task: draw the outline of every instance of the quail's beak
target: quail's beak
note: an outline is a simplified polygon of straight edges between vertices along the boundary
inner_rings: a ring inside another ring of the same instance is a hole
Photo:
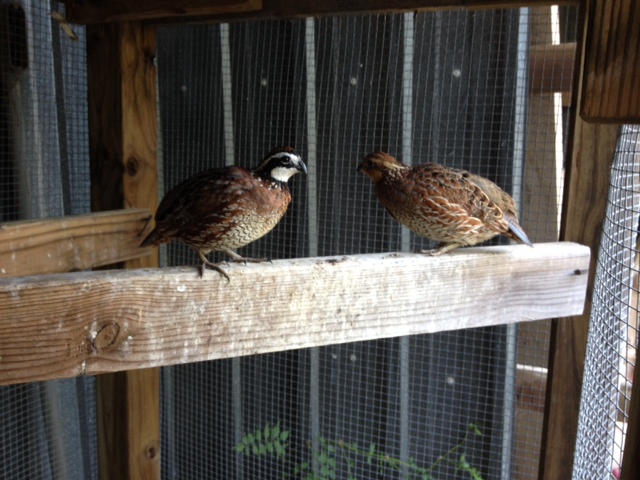
[[[305,174],[308,174],[308,172],[306,164],[298,157],[297,168],[297,169]]]

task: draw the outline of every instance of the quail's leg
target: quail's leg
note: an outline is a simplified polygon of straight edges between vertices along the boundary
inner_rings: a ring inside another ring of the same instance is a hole
[[[418,253],[428,254],[432,256],[438,256],[450,251],[459,247],[460,245],[453,243],[446,243],[442,242],[437,245],[434,249],[419,250]]]
[[[266,262],[269,260],[265,258],[255,258],[243,257],[233,251],[229,249],[222,250],[226,255],[230,257],[233,262],[256,263]]]
[[[218,272],[227,279],[228,283],[230,280],[229,276],[219,267],[219,264],[216,264],[209,261],[203,253],[198,251],[198,255],[202,263],[200,266],[200,276],[203,277],[204,273],[205,267],[208,267]]]

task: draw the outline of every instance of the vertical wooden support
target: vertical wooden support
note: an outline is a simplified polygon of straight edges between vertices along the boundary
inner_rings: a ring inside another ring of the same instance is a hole
[[[589,321],[592,301],[594,276],[609,187],[610,172],[619,130],[619,125],[588,124],[577,118],[574,133],[573,149],[566,187],[561,235],[561,240],[577,242],[590,247],[592,252],[589,273],[589,280],[584,313],[579,316],[552,321],[549,369],[541,459],[539,478],[546,480],[571,479],[576,438]]]
[[[610,173],[620,126],[615,124],[590,124],[576,115],[572,137],[571,159],[567,168],[560,239],[577,242],[589,246],[592,250],[587,297],[583,315],[554,321],[552,325],[548,381],[539,479],[552,480],[571,478],[573,467],[589,320],[591,310],[594,279],[602,226],[606,208],[609,187]],[[585,112],[583,104],[594,105],[600,101],[590,96],[600,94],[592,88],[595,72],[590,70],[589,63],[593,56],[589,46],[607,43],[615,28],[594,28],[594,24],[602,24],[611,18],[594,18],[604,0],[586,0],[582,5],[583,20],[581,34],[578,44],[582,46],[578,66],[580,71],[579,86],[574,97],[579,112]],[[615,95],[609,99],[616,102],[622,98]],[[623,57],[616,60],[624,62]]]
[[[97,211],[136,207],[145,207],[155,210],[157,203],[157,126],[155,48],[155,32],[153,28],[136,23],[120,23],[88,27],[87,35],[92,196],[92,210]],[[160,389],[159,368],[102,375],[97,377],[100,479],[135,479],[160,480],[160,412],[159,401]],[[127,262],[122,266],[129,268],[158,266],[158,259],[155,255]]]

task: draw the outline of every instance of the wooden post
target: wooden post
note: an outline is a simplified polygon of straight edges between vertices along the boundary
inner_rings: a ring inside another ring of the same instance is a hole
[[[586,346],[596,264],[609,187],[610,173],[620,126],[615,124],[588,124],[580,117],[575,119],[571,159],[567,169],[561,231],[561,239],[580,243],[592,249],[589,284],[584,314],[553,323],[541,461],[539,478],[547,480],[571,478],[576,439]],[[623,15],[629,19],[636,18],[640,11],[634,2],[615,2],[611,4],[603,0],[590,0],[583,2],[583,21],[581,35],[578,44],[582,46],[579,65],[580,70],[579,87],[574,97],[580,100],[577,110],[589,120],[612,121],[633,118],[633,112],[624,109],[635,104],[620,89],[633,70],[623,66],[636,64],[636,46],[630,47],[626,39],[637,38],[637,23],[623,21],[624,28],[619,29],[617,24]]]
[[[640,123],[640,93],[637,85],[640,72],[640,3],[636,0],[592,0],[586,3],[588,10],[588,34],[585,40],[584,76],[581,97],[580,113],[583,119],[596,122]]]
[[[146,207],[154,212],[157,205],[157,129],[155,43],[155,29],[136,23],[118,23],[93,26],[87,29],[90,141],[92,192],[92,210],[97,211],[137,207]],[[159,369],[142,370],[103,375],[97,378],[100,479],[160,479],[160,446]],[[158,265],[157,255],[128,261],[122,265],[126,268],[150,267]]]
[[[576,122],[571,162],[565,196],[561,237],[563,240],[577,242],[591,248],[592,253],[589,272],[589,280],[584,314],[552,322],[548,383],[539,478],[549,480],[571,478],[576,437],[589,321],[591,309],[594,279],[602,226],[606,207],[611,166],[619,130],[618,125],[588,124],[578,118]]]

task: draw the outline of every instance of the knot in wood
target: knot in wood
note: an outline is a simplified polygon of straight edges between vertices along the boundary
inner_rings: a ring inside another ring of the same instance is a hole
[[[155,439],[148,444],[146,446],[144,450],[145,457],[149,460],[154,460],[158,458],[159,456],[159,444]]]
[[[93,341],[93,346],[94,350],[98,352],[103,350],[114,345],[115,344],[120,332],[120,325],[117,323],[109,323],[111,324],[104,325],[97,333]]]
[[[131,157],[127,160],[126,165],[126,170],[129,176],[133,177],[137,175],[139,168],[139,164],[138,159],[134,157]]]

